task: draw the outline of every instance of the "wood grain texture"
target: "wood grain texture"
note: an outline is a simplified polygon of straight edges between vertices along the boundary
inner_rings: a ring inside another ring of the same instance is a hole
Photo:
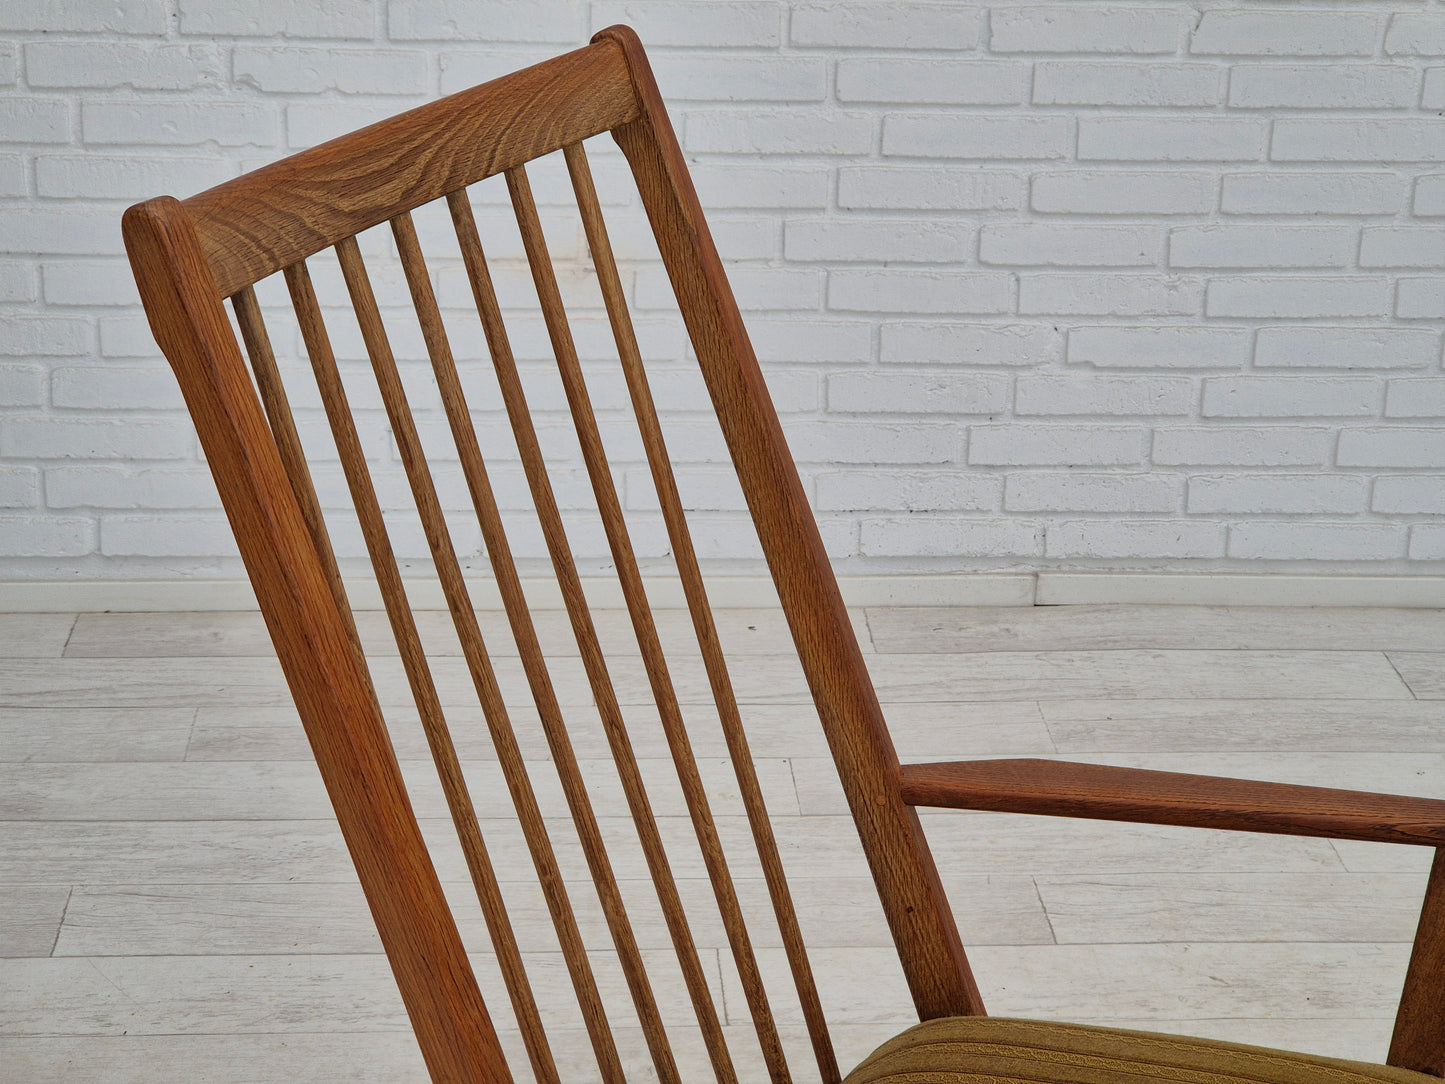
[[[1390,1064],[1445,1078],[1445,848],[1437,848],[1428,883],[1387,1060]]]
[[[921,1017],[982,1013],[982,1002],[914,811],[899,800],[894,779],[897,759],[818,531],[648,63],[635,33],[623,26],[601,31],[593,40],[612,40],[622,45],[642,109],[640,117],[612,131],[629,161],[740,478],[825,729],[847,789]]]
[[[122,223],[125,241],[153,333],[177,374],[300,713],[346,837],[428,1066],[438,1081],[507,1080],[510,1075],[403,786],[381,716],[261,410],[189,214],[177,200],[162,197],[129,209]]]
[[[1445,804],[1442,800],[1048,760],[1012,759],[903,765],[900,773],[902,798],[915,805],[1114,820],[1243,831],[1438,846],[1445,841]]]
[[[185,201],[221,297],[240,289],[363,230],[485,178],[576,141],[608,130],[636,116],[635,100],[617,47],[606,43],[588,47],[393,117],[203,192]]]

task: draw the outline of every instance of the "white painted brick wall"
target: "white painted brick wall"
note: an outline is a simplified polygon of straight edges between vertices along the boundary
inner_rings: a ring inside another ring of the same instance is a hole
[[[847,573],[1056,568],[1397,573],[1445,571],[1445,375],[1441,365],[1445,282],[1445,2],[1382,5],[1370,0],[1284,5],[1268,0],[977,0],[796,0],[25,0],[0,6],[0,579],[237,574],[234,550],[179,397],[146,329],[123,256],[118,221],[126,204],[164,191],[183,196],[351,128],[558,53],[617,20],[637,26],[652,58],[830,548]],[[601,139],[593,159],[660,402],[713,558],[753,555],[728,525],[741,508],[720,438],[699,422],[708,409],[619,155]],[[561,170],[546,164],[533,178],[576,328],[642,554],[667,551],[621,384],[604,365],[609,337]],[[403,555],[423,556],[390,433],[339,303],[343,290],[333,262],[314,268]],[[541,321],[519,312],[513,335],[543,426],[575,467],[558,482],[563,506],[578,506],[585,488]],[[478,381],[475,401],[506,509],[528,505],[475,336],[454,344]],[[532,291],[498,185],[475,193],[504,301],[526,307]],[[317,445],[321,492],[339,506],[345,489],[313,390],[296,392],[302,434]],[[464,319],[470,291],[444,256],[434,274],[447,319]],[[403,322],[394,339],[410,387],[428,390],[422,342]],[[363,239],[380,289],[404,292],[385,237]],[[445,506],[466,507],[454,455],[437,454]],[[297,335],[282,331],[275,344],[287,371],[306,375]],[[593,523],[578,520],[578,550],[601,559],[606,547]],[[421,215],[423,243],[445,247],[446,222]],[[350,559],[363,553],[353,519],[337,543]],[[458,527],[463,554],[481,560],[476,529]],[[445,421],[422,409],[423,439],[440,438]],[[285,292],[263,283],[262,302],[281,316]],[[522,549],[541,544],[519,518]]]

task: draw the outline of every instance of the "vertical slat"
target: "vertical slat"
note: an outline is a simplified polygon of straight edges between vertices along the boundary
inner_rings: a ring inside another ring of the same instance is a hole
[[[666,1082],[680,1078],[631,926],[560,711],[491,488],[487,483],[479,446],[454,367],[437,375],[453,393],[444,398],[472,498],[484,533],[497,581],[528,679],[619,958],[659,1078]],[[533,493],[557,515],[540,448],[528,423],[528,408],[519,382],[505,380],[504,374],[515,373],[515,363],[466,192],[450,193],[448,203],[481,322],[514,431],[520,428],[518,447]]]
[[[920,1018],[983,1014],[983,1004],[915,810],[902,803],[897,786],[897,757],[806,498],[649,67],[636,34],[618,26],[600,32],[596,40],[613,40],[623,47],[643,111],[637,120],[612,130],[629,161],[748,502],[860,834]]]
[[[408,602],[346,396],[305,263],[286,269],[286,278],[372,563],[423,727],[483,913],[535,1074],[540,1080],[557,1081],[558,1076],[492,864],[477,823],[475,813]],[[346,252],[355,253],[355,240],[337,246],[346,268]],[[375,331],[358,310],[369,337]]]
[[[287,474],[318,552],[350,637],[364,666],[364,654],[311,475],[261,312],[253,288],[248,286],[234,295],[231,299],[263,404]]]
[[[778,1084],[791,1079],[745,922],[701,780],[647,598],[570,331],[538,216],[523,171],[517,169],[513,196],[523,240],[600,515],[658,711],[731,948],[770,1077]]]
[[[580,933],[523,759],[494,679],[462,572],[446,532],[439,505],[393,364],[378,374],[408,472],[413,484],[432,545],[433,556],[463,652],[474,675],[494,737],[500,763],[530,849],[604,1080],[623,1081],[623,1070]],[[518,604],[530,630],[530,622],[490,483],[466,406],[454,360],[410,214],[402,214],[391,223],[406,278],[474,503],[488,511],[478,514],[492,563],[503,566],[497,577],[512,613]],[[530,672],[540,667],[539,681],[546,691],[539,699],[539,711],[549,727],[549,737],[560,735],[560,750],[553,749],[571,799],[588,802],[539,646],[524,654]],[[590,835],[596,848],[602,846],[594,827]]]
[[[787,956],[822,1080],[834,1084],[840,1080],[839,1068],[743,725],[658,418],[583,145],[579,142],[563,149],[617,348],[696,635]]]
[[[566,539],[561,518],[549,522],[544,521],[544,532],[556,540],[556,552],[564,554],[565,577],[575,581],[575,590],[564,593],[591,687],[599,705],[616,764],[692,1002],[718,1080],[735,1081],[735,1072],[717,1014],[639,770],[626,726]],[[507,170],[505,176],[558,366],[566,369],[565,357],[575,365],[576,358],[524,167]],[[507,379],[520,385],[515,371]],[[570,403],[574,389],[567,388]]]
[[[448,199],[475,299],[488,341],[502,394],[552,562],[589,681],[649,867],[708,1049],[717,1074],[731,1074],[731,1062],[670,872],[611,683],[566,537],[545,463],[507,338],[466,193],[453,193]]]
[[[1445,1078],[1445,848],[1437,848],[1427,884],[1421,915],[1401,998],[1387,1064]]]
[[[462,1084],[512,1079],[409,801],[390,743],[251,383],[190,219],[178,201],[164,196],[128,210],[123,223],[125,242],[155,338],[176,371],[258,598],[420,1046],[434,1081]]]

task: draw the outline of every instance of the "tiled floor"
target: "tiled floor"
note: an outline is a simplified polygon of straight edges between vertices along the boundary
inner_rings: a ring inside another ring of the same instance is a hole
[[[262,626],[254,614],[0,615],[0,1079],[7,1081],[405,1081],[424,1074]],[[1038,755],[1445,797],[1445,613],[1436,611],[1061,607],[1028,609],[875,609],[856,615],[865,650],[904,759]],[[1422,849],[968,813],[926,813],[928,832],[992,1012],[1178,1030],[1364,1058],[1382,1058],[1429,857]],[[785,657],[786,633],[770,614],[738,610],[719,613],[764,786],[845,1063],[909,1020],[906,994],[799,671]],[[505,794],[476,711],[458,706],[452,722],[524,942],[550,936],[524,851],[506,823]],[[576,740],[606,831],[621,830],[623,805],[560,614],[544,614],[542,637],[554,658],[559,694],[579,718]],[[672,790],[639,664],[623,645],[624,615],[606,614],[602,626],[668,840],[686,835],[686,814]],[[444,821],[394,650],[375,667],[382,702],[396,707],[395,742],[429,831]],[[500,672],[547,811],[561,810],[516,660],[496,647]],[[720,735],[694,705],[697,748],[726,839],[743,829]],[[740,994],[718,923],[699,908],[696,927],[729,1029],[746,1039]],[[439,614],[421,614],[423,634],[435,641],[442,697],[465,706],[470,681]],[[589,1079],[585,1048],[559,1008],[559,1059],[569,1080]],[[680,651],[673,663],[682,701],[701,706],[707,685],[699,664]],[[679,843],[673,859],[686,897],[706,891],[701,863]],[[543,1001],[566,984],[555,951],[533,955]],[[644,905],[638,931],[645,951],[667,963],[666,934]],[[627,890],[641,892],[645,869],[625,839],[614,856]],[[686,1022],[686,1002],[665,971],[658,988],[666,1019]],[[735,871],[747,908],[764,897],[758,873],[744,861]],[[466,876],[455,850],[440,846],[437,865],[448,884]],[[756,934],[765,968],[783,969],[776,935]],[[605,941],[598,910],[579,905],[585,937]],[[603,992],[625,1002],[621,979],[598,957]],[[364,614],[364,635],[385,652],[382,615]],[[798,1010],[779,1001],[789,1042],[800,1043]],[[585,877],[576,849],[558,843],[567,876]],[[463,910],[463,932],[487,949],[477,921]],[[663,629],[682,633],[685,616],[662,613]]]

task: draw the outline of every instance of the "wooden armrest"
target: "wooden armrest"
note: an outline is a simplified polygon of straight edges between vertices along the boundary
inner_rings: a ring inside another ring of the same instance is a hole
[[[901,796],[910,805],[943,807],[1164,824],[1280,834],[1438,846],[1445,845],[1445,804],[1442,800],[1039,759],[1012,759],[902,765]]]

